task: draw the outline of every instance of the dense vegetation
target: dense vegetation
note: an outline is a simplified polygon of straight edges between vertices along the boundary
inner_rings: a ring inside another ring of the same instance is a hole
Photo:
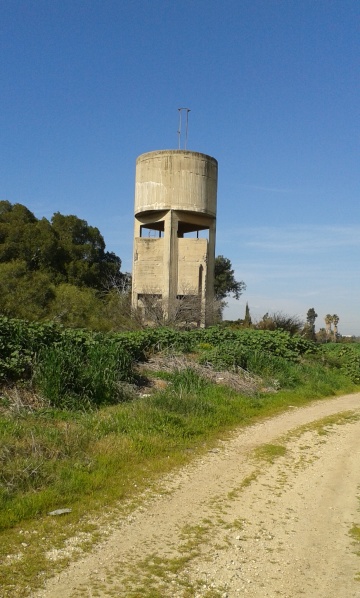
[[[193,417],[210,418],[206,426],[221,426],[222,416],[225,425],[242,421],[250,411],[257,414],[266,404],[269,411],[281,406],[281,392],[301,393],[302,399],[330,394],[360,383],[360,345],[318,344],[280,330],[237,330],[219,327],[182,332],[167,328],[150,329],[126,333],[103,333],[70,329],[54,323],[37,323],[3,317],[0,321],[0,380],[3,389],[0,406],[2,435],[0,458],[2,465],[0,499],[7,512],[6,505],[16,499],[18,492],[36,492],[49,483],[48,476],[54,481],[49,485],[60,483],[44,455],[49,449],[50,461],[60,449],[39,448],[35,439],[39,433],[54,434],[55,444],[65,442],[62,421],[74,431],[82,420],[88,427],[79,437],[80,446],[75,451],[76,459],[86,459],[93,425],[97,431],[100,422],[107,420],[105,436],[121,433],[121,438],[130,429],[149,426],[163,436],[177,434],[196,437],[204,422],[195,432]],[[185,372],[175,372],[166,378],[171,381],[171,390],[141,401],[136,393],[139,374],[134,365],[140,361],[146,364],[148,357],[161,353],[168,355],[188,355],[190,360]],[[262,385],[253,388],[248,398],[232,391],[216,389],[192,367],[191,363],[202,364],[214,370],[259,378]],[[30,451],[31,468],[25,467],[22,474],[16,476],[13,466],[28,462],[30,437],[38,448]],[[59,461],[68,467],[74,457],[66,450]],[[40,511],[56,503],[57,490],[46,500]],[[142,422],[129,424],[129,417],[140,417]],[[106,411],[113,404],[118,411]],[[234,408],[233,415],[223,415]],[[94,415],[100,407],[103,414]],[[117,423],[109,423],[113,417]],[[27,479],[24,487],[23,474]]]
[[[83,408],[89,405],[116,403],[124,396],[120,382],[135,382],[133,367],[134,361],[145,360],[149,353],[161,351],[174,351],[184,353],[196,353],[199,363],[210,364],[215,370],[246,370],[266,378],[274,378],[281,387],[295,385],[300,375],[295,373],[294,364],[298,370],[302,358],[309,358],[326,366],[340,369],[355,383],[360,382],[360,353],[358,344],[345,345],[332,343],[320,346],[304,338],[279,330],[274,331],[224,328],[220,326],[189,331],[179,331],[169,328],[153,328],[127,333],[103,333],[77,329],[69,329],[53,322],[39,323],[0,317],[0,383],[27,382],[35,391],[39,391],[52,406],[58,407],[73,403]]]
[[[26,556],[15,563],[4,558],[0,570],[8,596],[24,596],[42,580],[36,573],[53,569],[45,555],[56,538],[57,546],[63,546],[72,528],[61,526],[46,515],[51,510],[71,506],[68,522],[73,522],[78,533],[79,517],[84,513],[132,496],[150,485],[159,473],[185,462],[193,454],[236,425],[245,425],[259,418],[275,414],[289,405],[301,405],[309,400],[356,389],[355,383],[360,383],[360,345],[319,344],[280,330],[237,330],[219,327],[185,332],[162,328],[123,333],[103,333],[70,329],[54,323],[38,323],[2,317],[0,321],[0,378],[2,385],[0,397],[0,503],[1,555],[24,553],[20,529],[39,534],[43,542],[34,544]],[[137,390],[137,384],[143,385],[147,375],[147,360],[153,361],[161,353],[169,363],[171,356],[187,358],[186,368],[165,372],[160,367],[150,374],[162,384],[159,390]],[[237,377],[256,380],[249,392],[241,393],[226,386],[228,372]],[[221,384],[212,383],[196,369],[195,365],[221,371]],[[136,365],[143,362],[140,372]]]
[[[60,394],[79,396],[79,400],[92,400],[91,378],[97,379],[103,362],[110,382],[110,371],[116,372],[117,380],[130,382],[133,378],[132,364],[135,360],[144,359],[149,352],[164,350],[170,350],[184,352],[199,351],[200,361],[210,363],[217,369],[249,369],[258,374],[262,373],[265,358],[269,369],[270,360],[275,360],[272,368],[276,371],[276,359],[295,362],[301,355],[315,352],[315,345],[306,340],[281,331],[240,331],[217,327],[183,332],[168,328],[154,328],[130,333],[95,333],[88,330],[68,329],[52,322],[46,323],[30,323],[17,319],[0,318],[0,341],[1,345],[0,372],[0,379],[4,382],[28,380],[37,388],[44,389],[45,376],[58,376],[60,380],[54,379],[46,386],[58,389]],[[107,379],[98,383],[103,387],[103,391],[95,402],[100,402],[117,401],[117,395],[106,391]],[[55,397],[45,393],[47,399],[54,401]],[[111,385],[115,383],[115,373],[113,373]]]
[[[66,283],[98,289],[102,289],[109,277],[120,277],[121,260],[115,254],[105,251],[105,242],[98,229],[89,225],[84,221],[73,215],[65,216],[55,212],[50,222],[45,218],[38,220],[31,211],[21,204],[12,204],[7,201],[0,201],[0,263],[13,263],[15,273],[23,265],[29,273],[41,273],[48,278],[49,282]]]
[[[56,212],[49,222],[46,218],[37,219],[31,211],[21,204],[12,204],[7,201],[0,201],[0,313],[7,316],[38,320],[54,319],[68,326],[79,327],[88,327],[101,330],[120,329],[124,328],[124,313],[129,314],[129,308],[121,291],[127,288],[129,275],[121,272],[121,259],[113,253],[105,250],[105,242],[98,229],[74,215],[65,216]]]

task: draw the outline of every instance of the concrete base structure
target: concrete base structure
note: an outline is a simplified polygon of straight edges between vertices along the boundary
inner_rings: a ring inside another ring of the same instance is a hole
[[[159,322],[175,322],[200,326],[206,326],[212,323],[214,318],[214,278],[217,182],[217,160],[206,155],[185,150],[166,150],[143,154],[137,159],[136,170],[135,214],[132,305],[134,310],[141,310],[145,321],[149,323]]]

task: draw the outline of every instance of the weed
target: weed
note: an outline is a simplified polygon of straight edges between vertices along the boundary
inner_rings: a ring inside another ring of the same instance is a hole
[[[273,463],[276,459],[285,455],[287,451],[286,447],[282,445],[269,444],[265,444],[254,450],[254,454],[257,459],[264,460],[268,462]]]
[[[349,531],[349,536],[353,539],[353,543],[355,547],[355,551],[358,557],[359,555],[360,557],[360,526],[356,524],[355,523]],[[360,581],[360,572],[356,574],[355,579],[356,581]]]
[[[350,533],[351,536],[360,548],[360,526],[355,524],[354,524],[349,533]],[[360,553],[359,554],[360,556]]]

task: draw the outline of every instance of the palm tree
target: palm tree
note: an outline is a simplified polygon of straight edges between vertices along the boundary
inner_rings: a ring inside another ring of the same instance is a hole
[[[317,339],[316,338],[315,333],[315,321],[318,316],[318,314],[316,313],[314,308],[310,308],[307,313],[307,328],[309,337],[313,340]]]
[[[336,343],[338,332],[338,326],[337,328],[339,321],[339,316],[336,314],[335,313],[332,317],[332,321],[334,326],[333,336],[334,334],[334,340]]]
[[[325,320],[326,330],[327,337],[329,338],[331,334],[331,325],[333,321],[333,316],[329,314],[327,314],[324,319]]]

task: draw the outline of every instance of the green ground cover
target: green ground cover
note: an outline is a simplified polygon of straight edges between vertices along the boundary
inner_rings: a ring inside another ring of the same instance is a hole
[[[133,500],[156,481],[161,474],[183,464],[237,427],[277,413],[291,405],[300,406],[313,399],[359,390],[359,346],[326,345],[320,347],[309,341],[278,331],[237,331],[215,327],[201,331],[179,332],[169,329],[159,329],[123,334],[103,334],[64,329],[53,324],[36,324],[2,318],[0,322],[0,373],[3,386],[0,396],[0,556],[3,560],[0,570],[8,595],[25,596],[28,580],[31,587],[42,581],[37,574],[50,568],[44,553],[53,545],[63,545],[75,524],[78,530],[84,513],[94,513]],[[139,374],[133,363],[143,361],[142,377],[146,377],[146,359],[159,353],[169,355],[190,354],[192,361],[220,371],[230,371],[240,376],[259,376],[264,383],[247,394],[241,394],[225,386],[212,383],[190,367],[169,373],[157,372],[150,374],[165,379],[163,387],[149,394],[136,391]],[[24,538],[20,531],[42,534],[43,542],[19,561],[6,560],[8,556],[20,553]],[[60,508],[71,508],[65,532],[62,521],[47,516],[49,512]],[[15,578],[17,594],[12,594]]]

